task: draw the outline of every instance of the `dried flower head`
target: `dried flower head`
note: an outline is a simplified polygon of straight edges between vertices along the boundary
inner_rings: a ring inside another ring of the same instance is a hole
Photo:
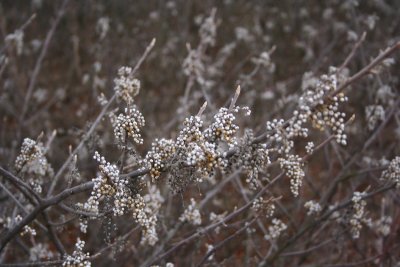
[[[185,210],[183,214],[180,216],[179,220],[183,222],[185,222],[185,221],[190,223],[193,225],[201,225],[202,221],[201,217],[200,212],[196,207],[196,202],[192,197],[190,200],[191,202]]]
[[[130,67],[121,67],[118,71],[118,77],[114,79],[115,87],[114,85],[114,90],[118,98],[123,100],[128,103],[132,103],[135,96],[139,94],[140,88],[140,82],[137,78],[133,78],[133,69]]]
[[[88,260],[90,256],[90,254],[89,253],[85,253],[84,254],[83,249],[85,245],[85,241],[81,240],[78,238],[76,243],[75,245],[75,249],[72,255],[68,255],[66,256],[62,265],[64,267],[90,267],[92,263]]]
[[[381,179],[384,180],[390,181],[395,183],[397,187],[400,187],[400,157],[398,156],[399,157],[395,157],[390,163],[387,169],[388,170],[383,171],[382,176],[381,174]]]
[[[135,143],[142,144],[143,140],[140,133],[140,129],[145,125],[145,121],[143,115],[137,109],[133,108],[126,108],[124,113],[119,114],[115,121],[114,128],[114,132],[115,136],[119,142],[124,143],[127,137],[131,137]]]

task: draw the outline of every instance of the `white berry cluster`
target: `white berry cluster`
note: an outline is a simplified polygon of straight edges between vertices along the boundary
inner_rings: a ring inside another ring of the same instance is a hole
[[[303,179],[305,175],[304,171],[303,170],[303,165],[304,165],[301,158],[297,155],[289,155],[285,158],[279,158],[278,160],[282,169],[284,170],[287,176],[291,178],[290,181],[290,185],[291,191],[295,197],[299,195],[299,190],[302,184]]]
[[[88,223],[88,218],[80,218],[79,223],[79,227],[81,232],[83,233],[87,233]]]
[[[29,260],[32,261],[47,260],[51,259],[55,256],[55,252],[54,254],[49,247],[49,245],[44,243],[38,243],[34,245],[29,249]]]
[[[249,108],[235,107],[231,109],[222,108],[214,117],[214,121],[203,131],[203,122],[199,116],[192,116],[184,120],[183,127],[180,131],[175,141],[163,139],[154,141],[151,149],[146,156],[143,165],[150,169],[150,174],[153,180],[158,178],[162,171],[169,172],[169,184],[175,192],[180,192],[192,181],[202,182],[204,178],[211,181],[216,169],[219,168],[225,170],[228,163],[224,151],[228,149],[227,144],[232,146],[237,143],[234,139],[238,126],[234,124],[235,116],[232,114],[244,109],[249,114]],[[260,150],[252,155],[258,154],[260,158],[264,157]]]
[[[163,169],[172,156],[176,151],[176,146],[174,141],[170,139],[161,139],[157,139],[153,142],[151,146],[151,150],[147,153],[143,164],[147,165],[150,170],[150,175],[153,180],[158,179]]]
[[[339,144],[346,145],[347,143],[347,137],[344,133],[345,123],[345,113],[339,111],[339,104],[348,101],[348,99],[343,93],[339,93],[337,96],[330,97],[328,95],[336,90],[338,84],[336,71],[335,67],[330,69],[330,74],[321,76],[320,79],[307,88],[303,94],[299,99],[299,110],[293,114],[298,117],[299,121],[304,122],[309,119],[310,119],[314,127],[321,130],[325,129],[327,127],[331,129],[336,138],[336,140]]]
[[[307,215],[313,215],[318,214],[320,213],[322,209],[319,203],[313,200],[312,200],[305,202],[304,206],[307,210]]]
[[[21,30],[17,30],[13,33],[9,34],[5,37],[5,43],[7,43],[7,45],[10,45],[16,49],[17,55],[21,55],[23,51],[24,43],[23,38],[24,40],[24,32]]]
[[[214,173],[215,168],[220,165],[221,158],[219,153],[216,148],[216,144],[205,141],[206,142],[200,143],[190,143],[188,147],[187,159],[186,161],[187,165],[191,166],[195,166],[199,174],[197,181],[200,182],[202,181],[203,177],[211,177]]]
[[[190,200],[191,202],[185,210],[183,214],[180,216],[179,220],[183,222],[185,222],[185,221],[190,223],[193,225],[200,225],[202,221],[201,217],[200,212],[196,207],[196,203],[194,199],[192,197]]]
[[[135,143],[142,144],[143,140],[140,133],[140,129],[145,125],[145,120],[143,116],[140,111],[134,108],[126,108],[124,113],[120,113],[116,119],[114,126],[114,132],[116,139],[122,143],[124,143],[127,137],[131,137]]]
[[[393,220],[391,216],[382,216],[382,217],[372,223],[372,226],[376,233],[382,236],[387,236],[390,234],[391,226],[393,222]]]
[[[370,105],[366,107],[365,108],[365,112],[368,128],[371,132],[374,129],[379,121],[383,121],[385,118],[385,111],[382,105]]]
[[[105,197],[110,197],[115,195],[119,185],[125,183],[120,180],[119,175],[119,171],[116,165],[113,165],[105,160],[104,156],[103,158],[96,150],[94,157],[94,159],[100,163],[99,168],[100,172],[96,178],[92,179],[94,183],[93,189],[91,195],[87,201],[84,205],[84,209],[91,212],[95,213],[99,213],[99,208],[100,200]],[[116,209],[113,213],[120,213],[120,211]]]
[[[352,217],[351,217],[349,222],[351,227],[351,233],[353,238],[355,239],[359,238],[360,234],[360,230],[362,229],[362,223],[366,220],[364,217],[366,202],[366,201],[362,199],[365,194],[364,192],[359,192],[355,191],[352,198],[353,207],[352,205],[353,211]]]
[[[215,20],[215,12],[212,12],[209,16],[205,18],[199,30],[199,34],[201,39],[201,43],[206,44],[208,44],[212,46],[215,44],[216,35],[217,23]]]
[[[45,175],[52,176],[53,174],[53,170],[44,154],[45,150],[41,142],[37,142],[29,138],[25,138],[21,147],[21,151],[15,162],[15,167],[18,172],[29,174],[28,182],[31,186],[37,193],[41,193],[43,180],[42,179]]]
[[[257,65],[264,66],[262,67],[266,68],[269,73],[273,73],[274,72],[276,67],[274,62],[271,59],[270,53],[269,53],[265,51],[256,57],[252,58],[252,62]]]
[[[235,119],[234,112],[238,112],[240,108],[236,107],[232,110],[223,107],[219,109],[218,113],[214,117],[214,121],[205,131],[204,135],[208,141],[216,142],[218,140],[222,140],[228,143],[232,143],[234,141],[233,138],[239,128],[236,124],[234,124]]]
[[[142,232],[142,238],[141,243],[144,244],[154,245],[158,241],[158,237],[156,231],[157,215],[159,210],[161,206],[165,199],[161,196],[159,189],[154,185],[148,187],[149,193],[143,196],[143,200],[145,204],[144,211],[147,217],[147,221],[142,219],[141,220],[143,229]]]
[[[204,139],[203,135],[201,131],[201,127],[203,126],[203,122],[199,116],[192,116],[190,117],[185,119],[183,124],[183,128],[178,135],[176,143],[178,148],[183,149],[185,149],[188,144],[192,142],[202,141]]]
[[[14,221],[9,217],[7,217],[7,226],[5,226],[9,229],[11,229],[15,224],[19,223],[22,219],[21,215],[18,214],[15,218]],[[23,231],[19,234],[22,236],[26,235],[28,234],[32,236],[36,236],[36,230],[28,225],[26,225],[23,227]]]
[[[274,218],[272,221],[272,226],[271,224],[268,228],[268,233],[263,237],[267,240],[272,241],[277,239],[282,233],[284,231],[287,229],[287,225],[283,223],[280,219]]]
[[[75,245],[75,249],[72,255],[68,255],[66,256],[62,265],[64,267],[91,267],[91,262],[87,259],[91,258],[89,253],[85,253],[84,254],[83,249],[85,245],[85,241],[81,240],[78,238],[76,243]]]
[[[228,164],[229,168],[231,164],[234,168],[243,168],[246,172],[246,181],[249,185],[250,189],[255,189],[259,187],[259,179],[258,181],[259,172],[264,169],[267,165],[271,163],[269,155],[269,149],[267,149],[267,145],[262,143],[254,143],[254,133],[250,130],[246,130],[243,138],[239,140],[238,151],[235,155],[229,158]]]
[[[132,103],[134,97],[139,93],[140,89],[140,81],[137,79],[133,78],[133,69],[130,67],[121,67],[118,71],[118,77],[114,79],[115,87],[114,85],[114,90],[118,98],[122,99],[126,102],[128,103]]]
[[[397,187],[400,187],[400,156],[397,156],[391,161],[387,169],[384,171],[383,172],[381,176],[381,179],[393,182],[395,183]]]
[[[315,146],[313,142],[308,142],[305,148],[306,149],[306,153],[310,155],[314,152],[314,148]]]
[[[142,227],[142,235],[141,244],[148,244],[152,246],[158,241],[158,238],[156,230],[157,217],[150,208],[146,208],[146,204],[144,198],[138,194],[132,201],[131,205],[133,217],[138,224]]]
[[[185,59],[182,66],[184,74],[188,76],[192,76],[197,78],[197,80],[202,80],[203,72],[205,71],[205,67],[201,59],[201,54],[196,50],[190,50],[187,57]]]
[[[307,129],[303,130],[304,129],[296,124],[301,121],[296,118],[292,120],[294,122],[286,127],[283,119],[275,119],[266,122],[266,127],[267,131],[273,133],[269,135],[269,140],[273,146],[270,151],[274,151],[280,154],[289,154],[294,146],[294,142],[290,139],[298,134],[303,135],[304,132],[307,133]],[[297,129],[301,131],[293,131],[293,129]]]
[[[275,204],[270,200],[264,200],[263,197],[259,197],[253,201],[252,208],[256,213],[262,212],[265,213],[267,218],[272,217],[275,211]]]

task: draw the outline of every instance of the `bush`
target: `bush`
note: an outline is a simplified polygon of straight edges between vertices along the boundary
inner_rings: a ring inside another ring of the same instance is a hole
[[[0,266],[311,266],[395,265],[400,259],[398,254],[400,217],[398,188],[400,184],[400,105],[398,67],[400,5],[398,1],[147,1],[52,1],[32,0],[28,6],[25,1],[3,1],[0,5],[3,44],[0,51],[0,110],[1,114],[0,163]]]

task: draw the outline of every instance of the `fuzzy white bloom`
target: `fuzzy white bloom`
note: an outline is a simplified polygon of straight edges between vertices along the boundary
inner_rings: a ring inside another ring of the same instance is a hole
[[[24,32],[21,30],[16,30],[15,32],[7,35],[5,39],[5,42],[10,45],[14,46],[15,49],[17,53],[17,55],[21,55],[23,51],[23,47],[24,43],[23,40],[24,36]]]
[[[365,108],[366,118],[368,126],[368,129],[371,131],[376,127],[378,122],[381,121],[383,121],[385,118],[385,112],[384,108],[380,105],[370,105]]]
[[[384,180],[390,181],[395,183],[397,187],[400,187],[400,156],[396,157],[390,162],[390,163],[387,169],[388,170],[383,171],[382,176],[381,174],[381,179]]]
[[[313,142],[308,142],[305,148],[306,149],[306,153],[310,155],[313,153],[314,149],[315,146]]]
[[[62,265],[64,267],[91,267],[91,262],[87,259],[89,259],[90,255],[89,253],[85,253],[84,254],[83,249],[85,245],[85,241],[81,240],[78,238],[76,243],[75,245],[75,249],[72,255],[68,255],[66,256]]]
[[[252,208],[255,212],[259,212],[263,211],[265,214],[267,218],[272,217],[276,209],[274,203],[273,203],[269,200],[264,200],[261,196],[253,201]]]
[[[38,244],[32,246],[29,250],[29,260],[31,261],[48,260],[54,257],[55,256],[53,252],[52,252],[47,244],[40,243],[36,243]]]
[[[29,182],[36,192],[41,192],[41,187],[37,189],[37,186],[40,186],[42,182],[40,178],[47,175],[51,176],[53,174],[53,170],[47,160],[45,156],[45,149],[42,143],[33,140],[29,138],[25,138],[21,147],[21,151],[17,158],[16,157],[15,166],[16,170],[35,176],[37,179],[30,178]]]
[[[299,194],[299,190],[302,184],[303,179],[305,175],[305,174],[302,168],[303,168],[303,164],[300,157],[297,155],[290,155],[286,158],[280,158],[278,159],[281,167],[285,171],[287,176],[291,178],[290,183],[290,187],[291,191],[296,198]]]
[[[183,222],[188,222],[194,225],[200,225],[202,221],[201,217],[200,212],[196,207],[196,203],[194,199],[192,198],[190,199],[191,203],[185,210],[183,214],[180,216],[179,220]]]
[[[22,216],[18,214],[15,218],[14,221],[9,217],[7,217],[7,228],[10,229],[16,224],[22,221]],[[22,236],[26,235],[28,234],[32,236],[36,236],[36,230],[28,225],[26,225],[23,227],[23,231],[19,234]]]
[[[116,139],[122,143],[124,143],[127,137],[131,137],[135,143],[142,144],[144,139],[141,137],[140,130],[145,124],[145,120],[143,116],[140,111],[134,108],[125,109],[125,113],[119,114],[114,124],[114,132]]]
[[[317,214],[321,211],[321,207],[319,203],[315,201],[312,200],[305,202],[304,206],[308,211],[307,210],[307,215],[311,216],[309,215]]]
[[[133,69],[130,67],[121,67],[118,71],[118,77],[114,79],[115,87],[114,85],[114,90],[118,98],[123,99],[125,102],[130,103],[132,102],[134,97],[139,94],[140,88],[140,81],[137,79],[133,78]]]
[[[101,17],[97,22],[96,26],[96,30],[99,35],[100,35],[100,39],[104,39],[104,38],[107,34],[110,28],[110,18],[106,17]]]
[[[277,239],[282,233],[284,231],[287,229],[287,225],[285,224],[280,220],[276,218],[275,217],[272,221],[272,225],[268,227],[268,233],[263,237],[267,240],[272,241]]]
[[[391,216],[382,216],[382,217],[372,223],[372,226],[375,231],[379,234],[383,236],[387,236],[390,234],[391,226],[393,220]]]
[[[365,196],[365,192],[359,192],[355,191],[352,198],[353,206],[353,214],[351,218],[350,219],[351,233],[353,238],[355,239],[359,238],[360,234],[360,230],[362,229],[362,223],[366,220],[364,217],[366,202],[365,200],[362,200],[362,197]]]

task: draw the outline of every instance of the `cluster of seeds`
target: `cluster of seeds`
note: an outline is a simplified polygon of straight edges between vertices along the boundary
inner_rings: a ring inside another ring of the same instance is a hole
[[[114,201],[113,210],[115,216],[120,216],[125,214],[129,211],[132,211],[132,214],[135,221],[142,226],[142,243],[153,245],[158,241],[156,230],[157,217],[156,215],[160,207],[163,200],[158,191],[154,188],[149,188],[149,193],[143,197],[139,194],[134,194],[130,188],[128,179],[120,177],[118,167],[109,163],[96,151],[94,157],[99,163],[100,174],[94,180],[94,186],[90,197],[84,205],[84,209],[98,214],[100,201],[103,197],[113,198]],[[84,225],[84,229],[85,231],[88,225]]]
[[[96,150],[94,157],[95,160],[99,162],[99,168],[100,172],[98,176],[92,180],[94,183],[93,189],[91,195],[87,201],[84,205],[84,209],[91,212],[95,213],[99,213],[99,209],[100,199],[106,197],[110,197],[114,196],[121,186],[125,188],[125,181],[120,179],[119,175],[119,171],[116,165],[111,164],[105,160],[105,158],[100,156],[100,155]],[[114,209],[114,213],[119,214],[121,205],[120,200],[116,199],[118,201],[114,204],[119,204]]]
[[[308,142],[305,148],[306,149],[306,153],[310,155],[314,152],[314,148],[315,146],[313,142]]]
[[[114,124],[114,132],[116,139],[122,143],[124,143],[127,137],[131,137],[135,143],[142,144],[143,140],[140,133],[140,128],[145,125],[145,121],[143,116],[140,111],[134,108],[127,108],[124,113],[119,114]]]
[[[25,138],[21,147],[21,151],[15,162],[15,167],[18,172],[22,171],[31,174],[38,176],[44,176],[47,174],[52,174],[53,171],[46,158],[44,154],[45,149],[42,143],[33,140],[29,138]]]
[[[162,139],[153,143],[151,149],[146,156],[143,165],[150,169],[150,174],[153,180],[158,178],[163,170],[169,173],[169,184],[175,192],[180,192],[192,181],[202,182],[205,177],[211,181],[217,168],[226,169],[228,163],[225,156],[224,150],[238,143],[234,139],[238,126],[234,124],[235,116],[232,114],[244,109],[249,114],[249,108],[234,107],[230,109],[222,108],[214,117],[214,122],[202,131],[203,122],[199,116],[192,116],[184,120],[183,127],[180,131],[175,141]],[[265,160],[265,150],[256,150],[260,148],[254,145],[252,153],[252,157],[257,154],[259,158],[256,161]],[[250,162],[250,157],[248,165],[258,165],[258,162]]]
[[[291,178],[290,183],[291,192],[292,192],[294,196],[298,196],[299,194],[299,190],[302,184],[303,179],[305,175],[305,174],[302,168],[303,168],[303,163],[301,158],[297,155],[290,155],[286,158],[278,158],[279,162],[282,169],[285,170],[286,175]]]
[[[331,129],[336,138],[336,140],[339,144],[346,145],[347,143],[347,137],[344,133],[345,123],[345,113],[339,111],[339,104],[348,101],[348,98],[342,93],[340,93],[336,96],[330,97],[328,95],[337,89],[337,76],[335,68],[330,68],[330,75],[322,75],[318,81],[317,80],[313,86],[308,87],[300,98],[299,101],[299,109],[295,114],[301,120],[307,119],[309,118],[315,128],[322,130],[327,127]]]
[[[250,130],[246,130],[243,138],[238,142],[237,151],[234,155],[229,158],[226,164],[228,168],[234,167],[235,168],[243,168],[246,172],[247,175],[246,180],[250,187],[250,189],[255,189],[259,187],[259,181],[258,179],[260,170],[261,170],[271,163],[269,155],[270,150],[268,149],[266,144],[262,143],[254,143],[254,133]]]
[[[87,202],[84,205],[84,209],[94,213],[99,213],[99,208],[100,200],[106,197],[110,198],[111,196],[114,200],[114,204],[113,209],[114,215],[122,215],[126,213],[126,211],[130,210],[134,201],[131,190],[128,186],[130,182],[125,178],[119,177],[119,171],[116,165],[111,164],[105,160],[105,158],[100,156],[100,155],[96,150],[94,157],[100,164],[99,167],[100,173],[97,177],[93,179],[94,185],[91,195]]]
[[[382,176],[381,174],[381,179],[393,182],[395,183],[397,187],[400,187],[400,157],[398,156],[399,157],[395,157],[390,163],[387,169],[388,170],[383,171]]]
[[[138,194],[137,194],[130,204],[131,204],[132,213],[135,220],[142,228],[142,235],[141,244],[148,244],[152,246],[158,241],[158,238],[156,230],[157,218],[154,212],[151,208],[146,208],[146,203],[144,198]]]
[[[379,121],[383,121],[385,118],[385,111],[382,105],[370,105],[365,108],[365,111],[368,128],[371,132],[376,126]]]
[[[200,225],[202,221],[201,217],[200,212],[196,207],[196,203],[194,199],[192,197],[190,200],[191,202],[185,210],[183,214],[180,216],[179,220],[183,222],[185,222],[185,221],[190,223],[193,225]]]
[[[264,200],[263,197],[259,197],[253,201],[252,208],[256,213],[260,213],[261,212],[265,213],[265,214],[267,218],[272,217],[275,211],[275,204],[273,203],[271,199],[267,200]]]
[[[90,256],[90,254],[89,253],[85,253],[84,254],[83,249],[85,245],[85,241],[81,240],[78,238],[76,243],[75,245],[75,249],[72,255],[68,255],[66,256],[62,265],[64,267],[90,267],[92,263],[88,260]]]
[[[218,112],[214,117],[214,122],[205,130],[204,135],[206,139],[212,142],[216,142],[218,140],[222,140],[228,143],[232,143],[234,141],[233,138],[239,128],[235,123],[234,125],[235,117],[233,112],[238,112],[238,106],[232,110],[225,108],[221,108]]]
[[[272,226],[271,224],[268,228],[268,233],[263,237],[267,240],[272,241],[277,239],[282,233],[284,231],[287,229],[287,225],[283,223],[280,219],[274,218],[272,221]]]
[[[137,79],[133,78],[133,69],[130,67],[121,67],[118,71],[118,77],[114,79],[115,87],[114,85],[114,90],[118,98],[122,99],[126,102],[128,103],[132,103],[134,97],[139,93],[140,89],[140,81]]]
[[[294,142],[290,139],[296,136],[296,132],[291,129],[304,129],[296,124],[289,125],[285,125],[284,119],[275,119],[271,121],[267,121],[266,126],[267,131],[273,133],[269,137],[270,142],[274,145],[270,150],[278,153],[279,154],[289,154],[291,150],[292,150],[294,146]],[[299,120],[294,119],[293,122],[298,122]]]
[[[16,224],[22,221],[22,216],[18,214],[13,221],[10,217],[7,217],[6,222],[7,220],[6,228],[11,229]],[[36,230],[28,225],[26,225],[23,227],[23,231],[19,234],[22,236],[27,235],[36,236]]]
[[[391,226],[392,222],[393,224],[393,220],[391,216],[383,216],[377,220],[373,222],[371,226],[373,227],[376,232],[382,236],[387,236],[390,234]]]
[[[320,213],[322,209],[319,203],[315,201],[312,200],[305,202],[304,206],[307,210],[307,215],[313,215],[318,214]]]
[[[44,154],[45,154],[45,149],[42,143],[33,140],[29,138],[25,138],[21,147],[21,151],[15,162],[15,167],[18,172],[24,173],[29,175],[28,181],[31,186],[37,193],[41,193],[42,189],[43,180],[42,178],[47,175],[52,177],[53,173],[53,170]]]
[[[352,205],[353,210],[353,214],[349,221],[351,228],[351,233],[353,238],[355,239],[359,238],[360,234],[360,230],[362,229],[362,224],[365,220],[364,215],[365,211],[366,201],[362,199],[365,194],[364,192],[359,192],[355,191],[352,198],[353,207]]]
[[[336,138],[337,143],[343,145],[347,145],[347,137],[344,132],[345,124],[345,113],[338,111],[339,103],[347,101],[347,97],[342,94],[337,95],[339,96],[334,96],[330,102],[330,103],[322,105],[318,105],[316,108],[317,111],[312,114],[311,119],[315,128],[323,130],[326,126],[330,128],[333,132]]]
[[[179,149],[185,149],[188,144],[192,142],[196,142],[201,141],[204,139],[203,135],[201,131],[201,127],[203,126],[203,122],[200,118],[199,116],[192,116],[190,117],[185,119],[183,124],[183,128],[180,132],[177,138],[176,144]]]
[[[158,179],[160,175],[166,164],[174,154],[176,150],[175,141],[168,139],[157,139],[152,143],[151,150],[147,154],[144,161],[144,164],[147,165],[150,170],[150,175],[153,180]]]

